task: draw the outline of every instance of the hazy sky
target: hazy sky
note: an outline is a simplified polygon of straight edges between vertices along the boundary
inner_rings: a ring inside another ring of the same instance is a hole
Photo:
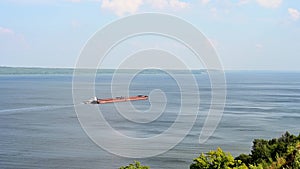
[[[262,70],[300,70],[300,0],[195,0],[191,1],[183,0],[0,0],[0,66],[73,67],[81,49],[86,42],[95,32],[111,22],[119,18],[133,14],[147,12],[160,12],[174,15],[184,19],[194,25],[211,40],[217,51],[225,69]],[[117,61],[112,59],[106,66],[112,68]]]

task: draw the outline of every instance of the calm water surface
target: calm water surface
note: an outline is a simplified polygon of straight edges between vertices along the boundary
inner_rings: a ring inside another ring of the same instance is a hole
[[[92,142],[82,129],[75,114],[72,98],[72,75],[68,73],[26,74],[14,73],[6,74],[2,72],[0,76],[0,168],[85,168],[114,169],[130,163],[135,159],[119,157],[105,151]],[[205,73],[195,74],[198,83],[201,96],[201,104],[197,120],[192,130],[184,140],[170,151],[156,157],[138,160],[152,168],[188,168],[192,161],[199,153],[214,149],[219,146],[226,151],[230,151],[235,155],[242,153],[249,153],[254,138],[269,138],[278,137],[286,131],[296,134],[300,133],[300,72],[226,72],[227,84],[227,98],[225,110],[221,122],[213,135],[205,144],[199,144],[198,139],[210,102],[209,79]],[[171,77],[163,73],[138,75],[132,82],[130,89],[130,94],[147,94],[154,89],[160,89],[165,92],[168,101],[163,115],[154,122],[147,124],[133,124],[122,118],[117,112],[113,104],[103,105],[99,107],[112,127],[130,136],[147,137],[153,136],[162,132],[172,125],[180,107],[180,95],[179,88]],[[96,95],[103,97],[109,97],[111,73],[103,73],[96,76]],[[149,109],[149,101],[133,103],[139,109]],[[147,150],[147,145],[138,148]]]

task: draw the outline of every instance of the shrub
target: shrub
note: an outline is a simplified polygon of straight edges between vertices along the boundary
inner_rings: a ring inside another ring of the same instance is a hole
[[[134,164],[130,164],[127,166],[123,166],[118,169],[150,169],[150,167],[148,166],[143,166],[139,163],[141,162],[135,161],[134,160]]]
[[[244,164],[239,160],[235,160],[231,154],[229,153],[224,152],[221,148],[217,148],[217,150],[208,152],[209,153],[204,154],[203,152],[199,157],[195,158],[193,164],[190,165],[190,169],[228,169],[232,168],[239,169],[247,169],[247,166]]]

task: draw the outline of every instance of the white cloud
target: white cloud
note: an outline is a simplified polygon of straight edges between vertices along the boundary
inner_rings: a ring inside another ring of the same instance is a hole
[[[203,4],[207,4],[211,1],[209,0],[201,0],[201,3]]]
[[[27,4],[32,5],[36,4],[43,5],[53,5],[59,3],[66,2],[73,3],[90,2],[94,2],[99,3],[103,0],[3,0],[1,1],[6,1],[6,2],[18,4],[23,5],[29,5]]]
[[[244,5],[249,3],[251,1],[249,0],[239,0],[238,5]]]
[[[14,33],[14,31],[10,29],[6,28],[0,26],[0,34],[8,34],[13,35]]]
[[[103,0],[101,8],[103,9],[107,9],[113,11],[116,15],[121,16],[125,15],[126,14],[133,14],[137,12],[142,5],[150,5],[152,8],[157,9],[170,9],[175,10],[187,8],[190,4],[189,3],[178,0]]]
[[[151,4],[153,8],[162,9],[166,8],[167,7],[169,3],[168,4],[168,0],[148,0],[147,3]]]
[[[170,0],[169,3],[172,8],[178,9],[182,9],[187,7],[190,5],[188,3],[179,1],[180,0]]]
[[[264,7],[271,8],[276,8],[280,6],[282,2],[282,0],[256,0],[258,4]]]
[[[185,8],[189,6],[189,3],[180,1],[178,0],[146,0],[146,3],[150,4],[153,8],[158,9],[163,9],[167,8],[176,9],[181,9]]]
[[[255,47],[258,49],[262,49],[264,46],[262,44],[258,43],[254,45],[256,46]]]
[[[20,49],[25,49],[29,48],[29,44],[26,41],[23,35],[21,34],[16,33],[11,29],[3,27],[0,26],[0,50],[6,50],[11,48],[18,47]]]
[[[106,9],[108,9],[112,11],[117,15],[119,16],[123,16],[123,15],[128,13],[131,14],[136,13],[140,6],[142,5],[143,1],[141,0],[103,0],[101,8]]]
[[[297,9],[289,8],[288,7],[288,11],[290,15],[293,20],[298,20],[300,17],[300,13]]]
[[[211,14],[215,17],[216,17],[218,12],[217,8],[214,7],[210,9]]]
[[[73,20],[72,19],[71,24],[72,29],[79,29],[81,27],[81,23],[77,20]]]
[[[77,3],[82,1],[80,0],[66,0],[65,1]]]

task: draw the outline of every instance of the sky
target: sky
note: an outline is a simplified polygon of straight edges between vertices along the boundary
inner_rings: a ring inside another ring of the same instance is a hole
[[[35,67],[74,67],[81,50],[85,44],[93,34],[111,22],[130,15],[148,12],[156,12],[174,15],[192,24],[206,36],[214,46],[225,70],[277,70],[300,71],[300,0],[180,0],[0,0],[0,66]],[[113,69],[118,62],[118,58],[108,59],[104,66]],[[140,41],[147,47],[147,37]]]

